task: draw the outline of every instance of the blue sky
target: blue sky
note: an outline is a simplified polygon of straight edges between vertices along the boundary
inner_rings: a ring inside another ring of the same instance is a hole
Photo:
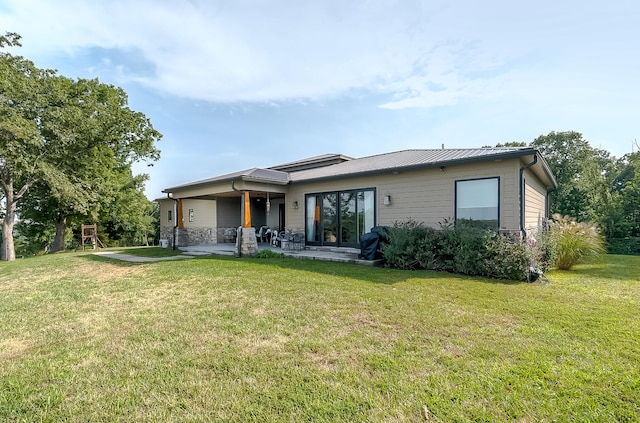
[[[624,1],[485,1],[375,0],[371,1],[191,0],[0,0],[0,30],[21,33],[23,47],[13,51],[34,61],[38,67],[58,69],[66,77],[96,78],[125,88],[132,109],[145,113],[164,136],[159,145],[162,158],[151,167],[136,164],[135,171],[150,174],[146,194],[151,199],[162,196],[161,189],[250,167],[264,167],[325,153],[338,153],[358,157],[409,148],[470,148],[512,141],[529,142],[543,133],[572,130],[581,132],[593,147],[605,149],[617,157],[633,151],[634,141],[640,137],[640,2]]]

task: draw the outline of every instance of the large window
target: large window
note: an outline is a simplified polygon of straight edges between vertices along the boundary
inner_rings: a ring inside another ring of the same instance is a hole
[[[465,222],[477,227],[481,227],[499,229],[499,177],[492,178],[456,181],[455,192],[456,209],[455,214],[455,218],[457,223]]]
[[[358,246],[362,235],[370,231],[375,225],[375,189],[363,189],[311,194],[305,195],[305,220],[306,244],[315,245]]]

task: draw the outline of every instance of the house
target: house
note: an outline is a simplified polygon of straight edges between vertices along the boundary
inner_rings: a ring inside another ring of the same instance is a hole
[[[374,227],[411,219],[436,228],[446,219],[458,221],[462,219],[501,231],[525,235],[538,230],[548,216],[548,193],[558,186],[547,163],[538,151],[529,147],[508,148],[440,149],[419,149],[399,151],[359,158],[353,158],[338,154],[328,154],[265,168],[254,168],[164,189],[168,197],[159,200],[161,213],[161,238],[176,246],[230,242],[238,226],[267,227],[303,234],[306,246],[358,247],[361,236]]]

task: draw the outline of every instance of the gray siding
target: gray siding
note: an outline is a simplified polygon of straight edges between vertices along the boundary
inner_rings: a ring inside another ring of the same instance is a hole
[[[286,206],[287,229],[300,230],[304,228],[304,199],[306,193],[363,188],[376,188],[377,192],[376,204],[378,225],[391,225],[395,222],[410,219],[422,222],[430,226],[435,227],[446,218],[454,218],[454,204],[455,180],[483,178],[500,176],[500,221],[502,230],[519,231],[519,173],[520,163],[519,159],[501,161],[448,167],[443,170],[438,168],[354,178],[341,180],[331,180],[319,182],[293,184],[290,188]],[[383,205],[384,195],[391,195],[391,205]],[[294,201],[298,202],[300,208],[294,209],[292,205]]]
[[[241,212],[241,197],[219,197],[217,200],[217,216],[218,220],[217,225],[220,228],[237,228],[242,224],[241,219],[242,219]]]
[[[541,183],[531,176],[525,176],[524,201],[525,216],[524,229],[528,232],[537,232],[541,227],[542,222],[546,215],[546,190]]]

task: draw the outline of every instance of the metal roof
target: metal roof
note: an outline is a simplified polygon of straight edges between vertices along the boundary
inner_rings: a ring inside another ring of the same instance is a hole
[[[543,172],[549,179],[552,186],[557,186],[556,181],[548,165],[536,149],[529,147],[503,147],[497,148],[449,149],[411,149],[352,159],[346,156],[335,154],[327,154],[271,167],[266,169],[258,168],[253,168],[190,183],[166,189],[162,191],[168,193],[205,185],[228,182],[235,180],[240,180],[285,185],[292,183],[326,179],[333,179],[416,169],[515,158],[537,154],[539,158],[539,164]],[[322,162],[326,165],[317,168]]]
[[[164,189],[162,192],[166,193],[193,188],[198,186],[209,185],[219,183],[229,182],[233,180],[241,180],[286,185],[289,181],[289,174],[286,172],[268,169],[254,168],[244,170],[215,177],[197,181],[177,186]]]
[[[352,160],[353,158],[339,154],[325,154],[294,161],[269,167],[269,169],[290,172],[298,171],[327,166],[340,163],[344,161]]]
[[[526,147],[509,147],[503,148],[446,149],[413,149],[387,153],[355,159],[327,167],[300,171],[290,173],[291,182],[299,182],[317,179],[323,179],[374,173],[382,173],[415,168],[421,168],[500,159],[512,157],[518,157],[530,154],[534,154],[536,150]]]

